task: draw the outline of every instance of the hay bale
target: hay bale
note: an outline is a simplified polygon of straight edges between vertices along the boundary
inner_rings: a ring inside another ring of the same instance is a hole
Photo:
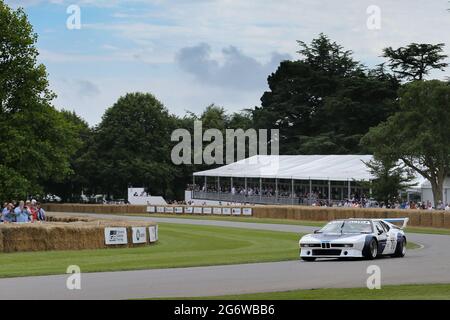
[[[431,227],[432,225],[432,213],[428,211],[421,211],[420,218],[420,226],[425,227]]]
[[[443,211],[439,211],[437,212],[433,212],[432,215],[432,227],[437,228],[442,228],[444,225],[444,213]]]
[[[445,229],[446,228],[450,229],[450,213],[448,212],[444,212],[443,217],[444,215],[444,221],[443,225]]]
[[[14,224],[6,224],[0,225],[0,252],[40,251],[55,250],[68,250],[99,249],[116,246],[105,246],[104,229],[107,227],[127,227],[128,244],[119,246],[120,247],[127,247],[144,246],[150,243],[140,244],[132,244],[132,227],[148,227],[156,224],[149,222],[98,219],[82,217],[70,217],[54,214],[48,214],[46,223]]]

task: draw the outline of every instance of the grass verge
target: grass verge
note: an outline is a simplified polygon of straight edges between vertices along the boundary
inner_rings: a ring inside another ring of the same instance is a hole
[[[366,288],[324,289],[300,290],[280,292],[275,292],[235,295],[191,298],[182,298],[182,300],[264,300],[450,300],[450,284],[427,284],[425,285],[407,285],[385,286],[378,290],[370,290]]]
[[[298,259],[298,245],[299,235],[294,233],[279,232],[259,230],[244,230],[235,228],[159,223],[159,243],[149,247],[72,251],[55,251],[0,254],[0,278],[10,277],[63,274],[69,265],[79,265],[82,272],[95,272],[182,267],[217,265],[290,260]]]

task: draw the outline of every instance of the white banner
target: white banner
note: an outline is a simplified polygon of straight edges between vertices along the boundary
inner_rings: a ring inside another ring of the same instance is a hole
[[[243,208],[243,215],[248,216],[252,216],[252,208]]]
[[[104,232],[105,234],[105,241],[106,245],[115,245],[126,244],[128,243],[127,238],[127,232],[126,228],[105,228]]]
[[[222,209],[218,207],[214,207],[216,208],[213,208],[213,214],[217,215],[221,215],[222,213]]]
[[[194,214],[202,214],[202,207],[194,207]]]
[[[134,244],[145,243],[147,242],[146,228],[144,227],[132,227],[132,240]]]
[[[185,207],[185,213],[188,214],[192,214],[193,212],[193,207]]]
[[[211,214],[212,212],[212,208],[206,207],[203,208],[203,213],[206,214]]]
[[[241,208],[232,208],[232,214],[235,215],[241,215]]]
[[[165,210],[166,213],[173,213],[174,212],[174,208],[172,207],[166,207]]]
[[[231,215],[231,209],[229,208],[223,208],[222,210],[222,214],[225,215]]]
[[[150,243],[152,243],[158,241],[158,227],[157,225],[155,226],[150,226],[149,229],[149,239]]]
[[[175,209],[175,213],[180,214],[184,213],[183,212],[183,207],[176,207]]]
[[[146,212],[149,213],[155,213],[156,211],[155,207],[153,206],[147,206]]]
[[[165,211],[165,207],[157,207],[157,212],[160,213],[164,213]]]

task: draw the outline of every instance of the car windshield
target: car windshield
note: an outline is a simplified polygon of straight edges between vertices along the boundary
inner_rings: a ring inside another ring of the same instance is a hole
[[[324,226],[324,227],[317,232],[322,233],[343,233],[347,234],[348,233],[372,233],[372,226],[369,220],[350,220],[348,221],[333,221]]]

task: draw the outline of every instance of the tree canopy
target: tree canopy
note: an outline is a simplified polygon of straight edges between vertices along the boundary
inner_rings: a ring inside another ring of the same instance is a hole
[[[323,154],[332,153],[339,154],[364,152],[358,141],[369,129],[384,120],[396,110],[396,94],[399,84],[395,78],[377,70],[366,71],[364,66],[353,59],[351,51],[346,50],[321,33],[318,39],[314,39],[310,45],[300,41],[302,59],[295,61],[285,61],[281,63],[276,72],[269,76],[268,81],[270,91],[265,92],[261,99],[261,107],[256,107],[253,113],[255,126],[259,128],[279,128],[281,136],[280,146],[282,154]]]
[[[62,179],[71,172],[69,161],[72,155],[76,151],[78,143],[77,137],[62,115],[51,104],[54,94],[49,90],[46,70],[43,65],[37,63],[38,52],[35,46],[37,37],[25,14],[21,9],[13,10],[0,1],[0,140],[0,198],[7,199],[13,199],[43,192],[43,181],[56,181]]]
[[[400,110],[387,120],[376,127],[372,128],[362,141],[380,159],[401,160],[409,167],[431,182],[435,204],[443,200],[443,188],[444,180],[450,173],[450,83],[437,80],[430,81],[417,81],[409,83],[400,89],[399,95],[400,99]]]
[[[444,43],[434,44],[422,44],[412,43],[410,45],[396,49],[390,47],[383,49],[383,56],[388,59],[389,66],[400,79],[411,81],[414,80],[423,80],[428,75],[431,70],[435,69],[443,71],[448,65],[448,64],[442,60],[447,59],[447,55],[443,54]]]

